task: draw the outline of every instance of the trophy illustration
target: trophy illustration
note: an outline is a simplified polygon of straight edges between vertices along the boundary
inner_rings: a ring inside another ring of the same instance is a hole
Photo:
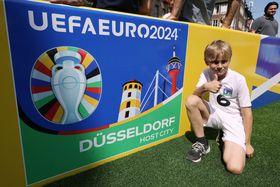
[[[54,59],[56,63],[52,68],[52,76],[51,81],[52,89],[57,99],[61,105],[64,111],[63,117],[61,123],[66,124],[74,123],[82,120],[82,118],[78,111],[79,106],[86,88],[86,82],[85,71],[84,67],[80,64],[81,60],[81,57],[79,53],[73,51],[65,50],[67,51],[62,51],[55,54]]]

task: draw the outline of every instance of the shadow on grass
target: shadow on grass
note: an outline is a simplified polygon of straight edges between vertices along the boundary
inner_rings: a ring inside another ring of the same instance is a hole
[[[211,140],[216,140],[217,136],[218,136],[219,130],[217,129],[206,127],[205,126],[204,130],[206,138],[206,139]],[[196,140],[196,138],[193,132],[194,131],[188,131],[185,133],[185,137],[192,143],[194,143]]]

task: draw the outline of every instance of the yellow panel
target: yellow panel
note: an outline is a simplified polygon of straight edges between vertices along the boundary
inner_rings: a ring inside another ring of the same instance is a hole
[[[19,129],[17,111],[16,107],[15,94],[13,84],[11,65],[7,38],[7,34],[5,22],[4,9],[3,5],[4,1],[0,1],[0,36],[1,40],[0,45],[0,60],[1,64],[0,73],[0,80],[1,84],[0,99],[1,106],[0,111],[0,144],[1,150],[0,175],[1,179],[0,182],[0,186],[25,186],[24,169],[21,148]]]
[[[184,85],[182,98],[183,100],[182,105],[180,133],[182,136],[185,132],[190,130],[190,126],[189,122],[187,118],[186,111],[184,104],[186,99],[188,95],[192,94],[192,93],[199,78],[200,73],[207,67],[204,61],[204,50],[207,44],[208,44],[215,40],[223,40],[229,43],[232,47],[233,55],[231,61],[230,68],[237,71],[246,77],[248,86],[250,89],[254,84],[255,72],[258,53],[260,42],[260,35],[253,34],[244,32],[226,29],[211,27],[203,25],[195,24],[189,24],[187,52],[186,61],[184,81]],[[248,54],[248,49],[250,51]]]

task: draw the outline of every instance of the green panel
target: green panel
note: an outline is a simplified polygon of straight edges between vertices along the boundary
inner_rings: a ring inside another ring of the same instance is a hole
[[[22,121],[20,122],[23,140],[25,164],[28,182],[30,184],[43,180],[47,178],[61,174],[77,168],[109,158],[145,145],[150,144],[174,135],[178,134],[179,130],[181,97],[181,93],[178,96],[166,104],[143,116],[129,122],[116,126],[95,132],[73,135],[53,135],[42,133],[32,129]]]

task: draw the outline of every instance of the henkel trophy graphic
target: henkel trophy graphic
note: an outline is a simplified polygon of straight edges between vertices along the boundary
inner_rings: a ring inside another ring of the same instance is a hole
[[[81,56],[77,52],[71,51],[62,51],[55,54],[54,59],[56,63],[52,68],[52,74],[51,83],[53,91],[57,99],[61,105],[64,111],[64,114],[61,123],[64,124],[74,123],[83,120],[78,111],[78,108],[81,101],[86,88],[86,80],[84,67],[80,64],[81,60]]]

